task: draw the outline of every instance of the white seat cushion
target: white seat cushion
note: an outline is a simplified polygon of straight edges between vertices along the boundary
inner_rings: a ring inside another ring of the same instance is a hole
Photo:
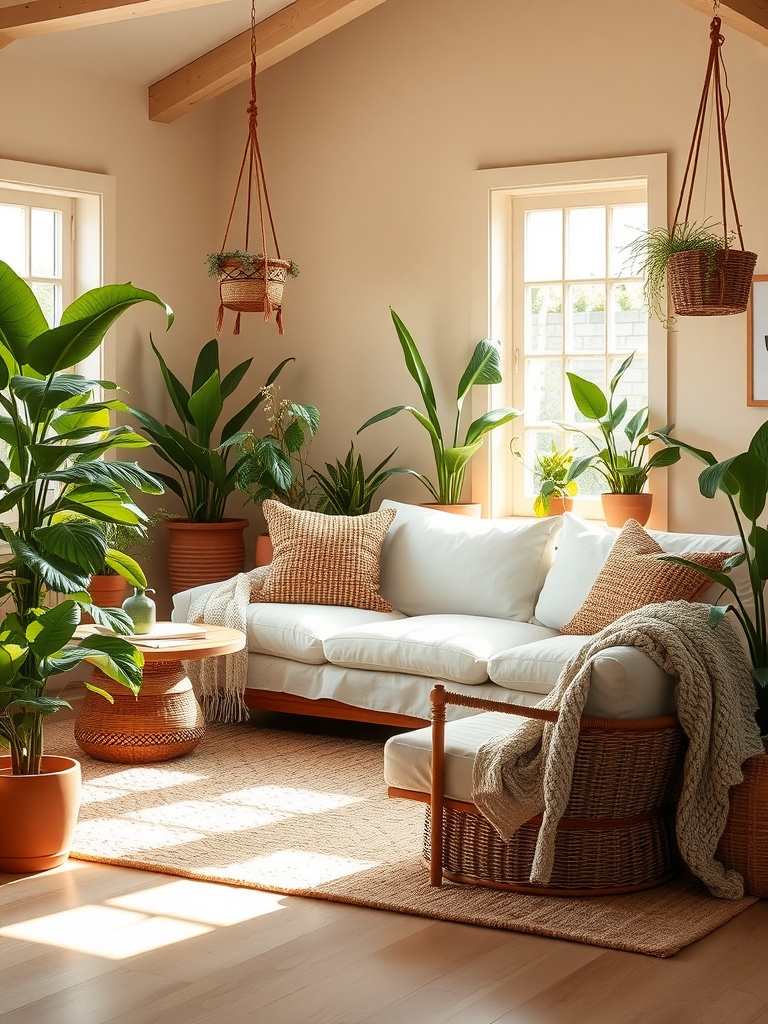
[[[551,564],[554,537],[559,529],[559,516],[530,521],[476,519],[385,500],[381,508],[395,508],[397,513],[382,546],[380,593],[397,609],[409,615],[453,613],[529,621],[546,574]]]
[[[583,713],[597,717],[615,719],[644,719],[674,712],[674,680],[642,652],[632,647],[611,647],[599,653],[593,662],[589,693]],[[489,659],[488,670],[491,681],[511,690],[546,694],[553,688],[563,668],[591,637],[557,635],[550,638],[501,652]]]
[[[534,621],[558,629],[570,621],[582,606],[614,543],[619,531],[599,523],[583,520],[570,513],[564,513],[562,529],[557,540],[554,561],[545,581],[536,605]],[[735,552],[742,550],[740,539],[736,536],[681,534],[656,531],[647,531],[665,552],[683,555],[687,553],[720,551]],[[740,566],[731,573],[742,599],[751,604],[751,593],[746,566]],[[713,585],[699,599],[706,603],[717,603],[722,588]]]
[[[423,615],[396,621],[379,621],[338,631],[324,640],[323,649],[328,661],[339,666],[408,673],[469,684],[480,684],[488,680],[487,662],[496,652],[554,635],[553,630],[527,623],[469,615]]]
[[[253,653],[266,654],[311,664],[321,664],[327,661],[322,644],[326,638],[340,629],[356,627],[366,623],[374,625],[396,621],[405,618],[400,612],[378,612],[350,607],[319,605],[254,603],[249,606],[246,617],[247,627],[248,650]]]
[[[495,712],[488,712],[450,722],[445,728],[445,778],[444,793],[450,799],[472,802],[472,774],[476,752],[484,743],[503,733],[511,731],[525,720],[518,716]],[[394,736],[387,741],[384,751],[384,778],[388,786],[409,791],[429,793],[431,786],[431,728],[424,728]]]

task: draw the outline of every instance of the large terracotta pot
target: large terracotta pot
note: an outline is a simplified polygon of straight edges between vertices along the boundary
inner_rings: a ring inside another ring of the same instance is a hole
[[[42,755],[43,772],[38,775],[11,775],[11,756],[0,756],[0,871],[10,873],[25,873],[47,870],[58,866],[67,859],[79,811],[81,787],[81,771],[79,762],[71,758],[52,755]]]
[[[227,519],[217,523],[192,523],[180,520],[172,520],[165,522],[169,533],[168,566],[172,594],[194,587],[228,579],[243,571],[245,551],[243,533],[248,524],[246,519]]]
[[[430,503],[421,503],[422,507],[428,508],[453,514],[475,517],[480,517],[482,512],[482,506],[478,503],[446,504]]]
[[[602,493],[601,497],[604,515],[607,525],[614,527],[621,527],[630,519],[634,519],[641,525],[645,525],[650,515],[653,498],[651,493],[628,494]]]
[[[730,807],[727,823],[719,844],[717,854],[726,866],[736,869],[744,878],[745,890],[750,895],[768,898],[768,754],[759,754],[749,758],[742,766],[744,781],[731,789],[729,797]]]

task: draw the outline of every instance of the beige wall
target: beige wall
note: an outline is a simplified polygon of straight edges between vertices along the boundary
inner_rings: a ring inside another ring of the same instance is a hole
[[[381,407],[418,400],[415,386],[406,375],[387,311],[391,304],[409,325],[432,372],[446,411],[471,348],[471,261],[481,256],[470,251],[473,171],[482,168],[661,152],[669,153],[670,203],[677,198],[708,51],[708,19],[675,0],[554,0],[526,5],[508,0],[389,0],[386,4],[259,76],[260,128],[267,175],[283,252],[301,264],[302,276],[286,288],[284,340],[262,324],[249,324],[264,374],[284,352],[298,356],[296,368],[285,375],[291,395],[319,406],[323,427],[314,449],[319,459],[343,454],[356,427]],[[670,409],[681,437],[725,456],[741,451],[765,416],[762,410],[746,407],[745,316],[685,319],[669,341]],[[734,103],[728,126],[735,185],[747,246],[760,253],[756,273],[768,273],[768,205],[765,201],[765,168],[768,164],[764,109],[768,83],[768,49],[729,30],[725,53]],[[732,530],[727,506],[698,496],[698,465],[687,458],[670,473],[670,529]],[[359,445],[371,459],[400,444],[399,459],[431,470],[426,434],[410,418],[398,417],[363,434]],[[221,166],[235,168],[244,138],[246,93],[240,88],[219,100]],[[423,500],[424,490],[405,477],[390,486],[389,495]],[[233,182],[222,184],[219,211],[230,198]]]

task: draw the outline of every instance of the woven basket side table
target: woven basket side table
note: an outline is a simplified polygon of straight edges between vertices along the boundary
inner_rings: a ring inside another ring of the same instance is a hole
[[[138,698],[95,668],[93,672],[93,683],[113,696],[114,704],[89,690],[75,722],[74,737],[82,751],[100,760],[126,764],[140,764],[164,761],[179,757],[193,750],[205,734],[205,721],[182,661],[234,653],[245,646],[245,635],[239,631],[222,627],[206,626],[206,636],[149,648],[136,638],[145,659],[142,687]]]

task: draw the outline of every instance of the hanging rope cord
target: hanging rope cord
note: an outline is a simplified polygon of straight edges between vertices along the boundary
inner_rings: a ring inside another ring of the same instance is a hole
[[[265,294],[264,301],[264,320],[268,321],[272,311],[267,284],[269,277],[269,264],[266,241],[265,210],[268,218],[277,259],[281,259],[279,246],[267,188],[258,136],[258,111],[256,91],[257,60],[255,0],[251,1],[251,36],[250,40],[251,58],[250,76],[251,98],[248,107],[248,134],[222,244],[221,251],[225,251],[245,168],[248,163],[245,235],[245,251],[249,250],[250,236],[250,225],[254,180],[258,199],[261,243],[261,253],[264,259]],[[223,305],[220,305],[217,321],[217,334],[220,329],[223,318]],[[239,334],[240,318],[239,312],[236,318],[234,334]],[[281,328],[281,309],[277,309],[278,328]]]
[[[709,96],[713,93],[717,129],[721,186],[721,202],[725,252],[727,256],[729,242],[727,211],[727,199],[729,195],[735,219],[735,228],[742,251],[745,247],[734,194],[726,131],[726,123],[730,108],[730,92],[727,80],[727,73],[722,56],[724,37],[720,31],[721,19],[715,15],[710,26],[710,49],[705,78],[689,153],[673,225],[673,234],[680,220],[680,212],[687,193],[683,222],[689,221],[695,176],[698,166]],[[727,105],[724,99],[723,87],[728,98]]]

